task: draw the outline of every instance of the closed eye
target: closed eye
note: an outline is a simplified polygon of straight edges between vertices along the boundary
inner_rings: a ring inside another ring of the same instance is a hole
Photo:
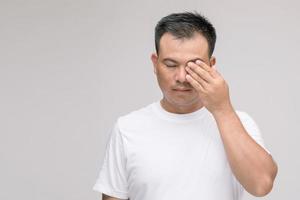
[[[166,64],[167,67],[176,67],[178,65],[168,65]]]
[[[178,65],[176,63],[168,62],[163,63],[168,67],[176,67]]]

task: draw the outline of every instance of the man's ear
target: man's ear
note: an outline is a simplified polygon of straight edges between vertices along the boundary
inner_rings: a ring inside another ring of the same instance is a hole
[[[155,75],[157,72],[156,67],[157,69],[158,61],[158,57],[156,53],[152,53],[151,56],[151,58],[153,65]]]
[[[215,65],[216,63],[216,58],[213,56],[211,56],[210,61],[210,65],[211,67]]]

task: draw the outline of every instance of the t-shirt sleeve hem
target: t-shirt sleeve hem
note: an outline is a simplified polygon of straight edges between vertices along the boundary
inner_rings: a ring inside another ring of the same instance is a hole
[[[273,155],[271,153],[265,146],[261,145],[260,145],[269,155]]]
[[[118,191],[113,190],[101,184],[95,184],[93,188],[94,191],[100,192],[113,197],[123,199],[129,199],[128,194],[128,192]]]

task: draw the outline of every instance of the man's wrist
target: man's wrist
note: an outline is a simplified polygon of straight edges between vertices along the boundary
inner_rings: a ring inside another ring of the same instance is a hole
[[[216,120],[221,119],[227,118],[231,116],[236,114],[234,109],[232,105],[230,104],[227,106],[225,106],[221,109],[219,109],[213,112],[212,114]]]

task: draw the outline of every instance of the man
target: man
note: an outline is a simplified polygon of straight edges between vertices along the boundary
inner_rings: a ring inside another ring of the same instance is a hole
[[[159,21],[155,29],[155,41],[156,53],[151,55],[155,73],[163,95],[162,99],[147,106],[118,118],[113,127],[106,148],[106,152],[103,164],[96,183],[93,189],[102,193],[104,200],[126,199],[135,200],[180,200],[184,199],[215,200],[241,200],[244,189],[254,196],[264,196],[271,191],[277,172],[277,166],[270,153],[265,146],[259,129],[254,120],[245,112],[235,111],[230,100],[228,85],[215,66],[216,60],[213,54],[216,38],[215,30],[212,24],[204,17],[196,13],[185,12],[168,15]]]

